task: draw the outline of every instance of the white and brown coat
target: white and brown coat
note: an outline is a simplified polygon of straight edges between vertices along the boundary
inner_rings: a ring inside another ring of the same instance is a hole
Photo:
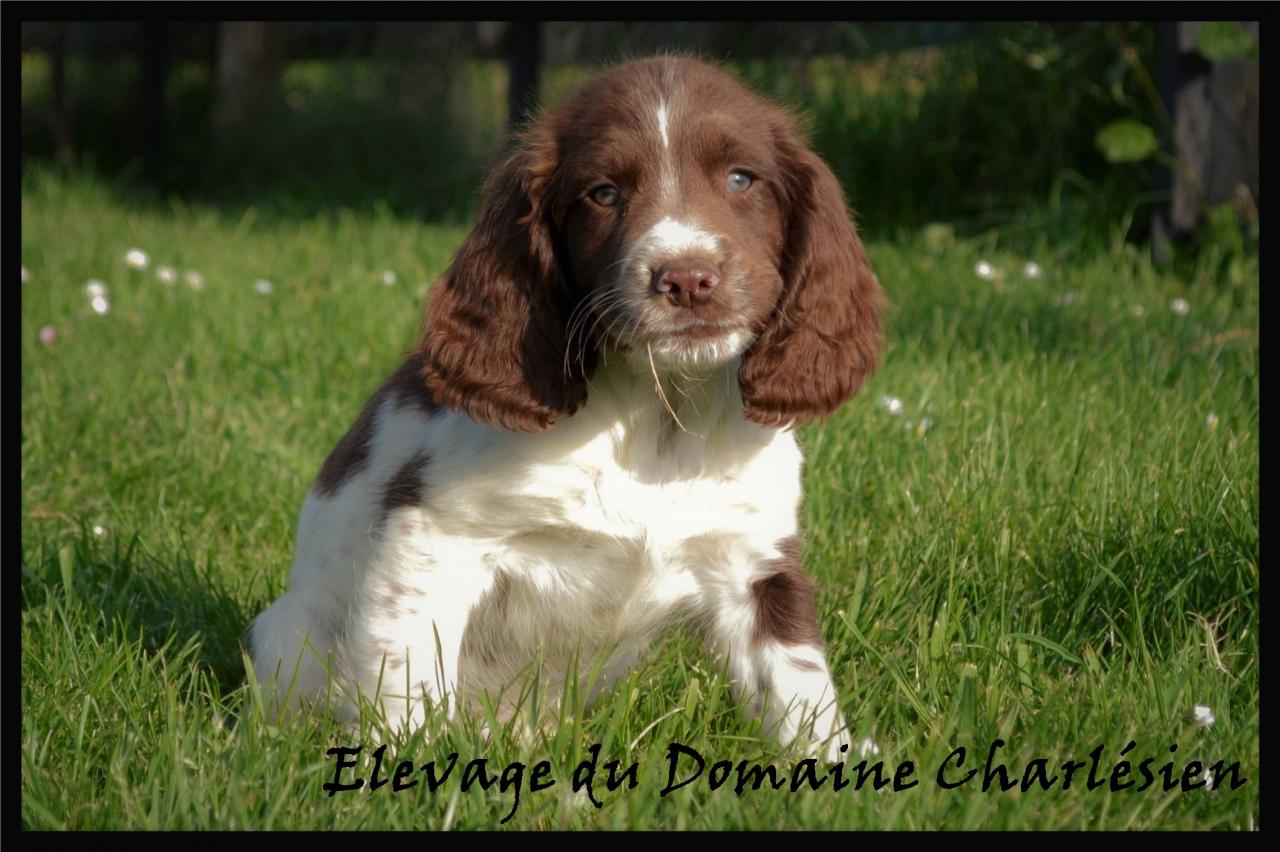
[[[397,723],[418,725],[429,708],[503,690],[538,655],[549,678],[580,677],[594,654],[607,654],[604,683],[624,673],[665,630],[683,621],[699,628],[745,702],[783,742],[801,738],[836,758],[847,736],[823,649],[813,587],[802,568],[798,527],[802,458],[791,428],[829,414],[856,392],[879,353],[881,296],[834,175],[800,138],[792,118],[724,73],[696,60],[664,57],[615,67],[533,124],[490,180],[477,223],[428,299],[422,342],[369,402],[326,461],[304,506],[288,591],[253,623],[251,637],[257,676],[269,693],[292,705],[325,695],[331,671],[340,691],[370,695]]]

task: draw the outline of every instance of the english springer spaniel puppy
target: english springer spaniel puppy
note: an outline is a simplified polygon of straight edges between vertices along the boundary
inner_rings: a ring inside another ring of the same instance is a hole
[[[279,711],[343,693],[338,712],[355,718],[355,695],[364,695],[397,730],[418,726],[435,707],[449,716],[481,695],[506,695],[537,659],[550,695],[598,664],[591,695],[635,665],[664,630],[687,622],[724,663],[735,693],[775,737],[838,761],[849,738],[826,661],[812,583],[803,570],[798,523],[802,458],[792,428],[829,414],[853,395],[874,366],[880,345],[881,292],[831,169],[807,147],[792,117],[720,70],[689,58],[662,57],[621,65],[587,83],[573,98],[534,121],[488,181],[477,223],[428,297],[421,343],[371,398],[324,463],[303,507],[288,590],[250,628],[255,674]]]

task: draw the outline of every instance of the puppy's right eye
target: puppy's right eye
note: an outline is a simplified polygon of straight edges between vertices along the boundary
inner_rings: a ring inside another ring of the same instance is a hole
[[[615,187],[608,185],[604,185],[592,190],[589,197],[597,204],[603,207],[611,207],[617,205],[621,199],[620,191]]]
[[[727,175],[726,186],[729,192],[739,194],[744,192],[752,185],[753,181],[752,177],[746,173],[740,170],[734,170]]]

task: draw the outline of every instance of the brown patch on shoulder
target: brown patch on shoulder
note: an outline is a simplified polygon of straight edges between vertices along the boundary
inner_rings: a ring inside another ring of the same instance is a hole
[[[315,481],[314,490],[323,496],[331,496],[352,476],[361,470],[367,462],[379,409],[384,399],[391,397],[399,407],[412,405],[428,415],[438,410],[421,376],[422,360],[416,354],[405,360],[397,370],[369,397],[356,420],[327,457]]]
[[[366,402],[355,422],[339,441],[325,460],[314,484],[314,490],[321,495],[330,496],[337,492],[343,483],[362,468],[367,460],[378,411],[382,398],[382,392],[380,388]]]
[[[793,535],[779,542],[778,547],[783,555],[764,566],[772,573],[752,583],[751,590],[756,602],[757,616],[755,638],[758,643],[776,641],[786,645],[806,645],[823,646],[815,605],[814,584],[805,574],[797,540]]]
[[[436,412],[439,408],[427,387],[426,380],[423,374],[424,363],[421,355],[415,353],[407,358],[383,386],[394,398],[398,406],[414,406],[423,412],[429,414]]]
[[[428,464],[430,457],[425,451],[420,451],[401,465],[385,485],[382,500],[382,522],[394,509],[420,504],[425,487],[422,469]]]

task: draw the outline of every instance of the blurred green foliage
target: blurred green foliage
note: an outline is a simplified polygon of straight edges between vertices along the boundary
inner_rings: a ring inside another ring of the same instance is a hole
[[[368,211],[385,205],[398,212],[434,219],[466,217],[486,167],[498,149],[505,120],[505,81],[500,63],[447,63],[438,68],[408,67],[371,60],[336,59],[291,62],[285,66],[278,89],[267,98],[254,121],[253,135],[217,141],[210,125],[214,94],[209,66],[189,61],[172,69],[168,79],[165,174],[167,191],[181,197],[233,207],[254,206],[264,215],[308,216],[333,207]],[[86,61],[72,58],[68,65],[68,95],[81,167],[141,187],[142,113],[138,62],[127,59]],[[48,98],[48,67],[42,54],[23,57],[23,105],[39,110]],[[23,156],[37,162],[54,157],[53,138],[46,123],[23,121]]]
[[[969,235],[1000,228],[1005,240],[1032,245],[1044,240],[1103,244],[1146,237],[1146,212],[1159,200],[1150,162],[1112,162],[1094,143],[1100,128],[1120,119],[1160,126],[1121,47],[1128,44],[1149,70],[1154,65],[1154,23],[1009,23],[972,25],[963,41],[879,53],[725,61],[753,85],[799,110],[809,118],[814,144],[840,175],[866,232],[883,236],[947,220]],[[166,191],[190,199],[256,209],[264,215],[309,215],[326,208],[378,209],[429,219],[468,220],[485,171],[502,150],[506,105],[506,67],[499,61],[466,59],[457,53],[408,61],[344,58],[290,62],[251,136],[215,145],[208,126],[213,93],[209,64],[186,61],[173,67],[168,90]],[[70,113],[82,165],[129,182],[140,175],[141,113],[137,59],[86,59],[73,54],[68,69]],[[43,53],[23,56],[23,115],[41,116],[49,97],[48,70]],[[542,101],[554,104],[594,70],[588,67],[556,65],[543,75]],[[51,160],[54,146],[47,121],[23,120],[23,152],[27,161]]]
[[[1232,22],[1222,21],[1210,21],[1204,23],[1199,32],[1197,40],[1197,51],[1209,61],[1219,62],[1246,59],[1257,59],[1259,54],[1258,46],[1251,35]]]
[[[809,75],[809,92],[782,93],[811,111],[815,143],[846,181],[854,205],[873,230],[879,225],[915,227],[936,219],[958,220],[977,230],[1019,220],[1028,207],[1043,206],[1065,179],[1080,191],[1062,195],[1036,217],[1044,229],[1085,231],[1105,239],[1107,225],[1124,218],[1149,188],[1153,178],[1147,167],[1113,167],[1093,147],[1094,133],[1109,119],[1130,114],[1137,84],[1119,51],[1116,29],[1149,60],[1155,50],[1155,28],[1149,24],[990,24],[975,38],[947,46],[858,61],[832,60],[824,73]],[[759,85],[769,80],[795,85],[802,79],[757,67],[748,76]]]
[[[1148,125],[1129,119],[1121,119],[1108,124],[1099,131],[1096,137],[1096,145],[1109,162],[1116,163],[1141,161],[1152,155],[1158,148],[1158,143],[1155,133]]]

